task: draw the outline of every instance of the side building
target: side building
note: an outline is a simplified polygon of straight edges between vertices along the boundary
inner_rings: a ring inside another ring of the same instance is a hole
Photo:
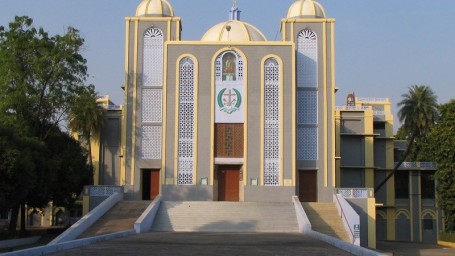
[[[375,188],[391,173],[407,147],[406,141],[395,141],[393,133],[393,118],[390,101],[386,98],[357,98],[352,94],[348,96],[347,104],[336,109],[337,144],[336,151],[339,158],[337,162],[337,187],[344,188]],[[415,163],[405,162],[400,167],[398,171],[380,190],[375,193],[376,203],[376,234],[377,240],[388,240],[436,243],[441,219],[435,200],[435,183],[432,177],[436,170],[433,163]]]

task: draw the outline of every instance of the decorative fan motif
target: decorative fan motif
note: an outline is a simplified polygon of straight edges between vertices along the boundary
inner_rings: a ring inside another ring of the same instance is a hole
[[[299,40],[303,39],[308,40],[315,40],[317,39],[317,35],[312,31],[308,29],[305,29],[303,30],[299,33],[298,38]]]
[[[151,27],[153,28],[149,28],[146,32],[145,31],[144,38],[162,38],[163,36],[163,34],[161,30],[157,28]]]

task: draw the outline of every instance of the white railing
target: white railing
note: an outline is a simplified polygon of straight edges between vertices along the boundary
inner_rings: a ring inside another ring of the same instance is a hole
[[[341,217],[346,231],[352,243],[360,247],[360,218],[359,216],[348,202],[344,198],[341,194],[336,194],[333,196],[333,200],[337,207],[339,213]]]
[[[399,168],[400,169],[436,169],[436,165],[432,162],[403,162]],[[397,164],[396,162],[395,165]]]
[[[371,109],[371,107],[369,106],[336,106],[336,110],[340,110],[353,111],[363,111]]]
[[[370,102],[389,102],[389,99],[387,98],[380,98],[368,97],[364,97],[362,98],[357,98],[357,101]]]
[[[343,198],[373,198],[374,196],[374,194],[373,189],[367,188],[339,188],[337,189],[336,190],[336,194],[339,194],[343,196]]]
[[[389,112],[385,111],[375,111],[372,113],[376,116],[380,116],[381,114],[381,116],[389,114]]]
[[[122,106],[120,105],[108,105],[107,108],[109,110],[122,110]]]
[[[108,197],[112,195],[117,192],[118,193],[124,193],[124,188],[121,186],[86,186],[84,189],[84,195],[87,196],[106,196]]]

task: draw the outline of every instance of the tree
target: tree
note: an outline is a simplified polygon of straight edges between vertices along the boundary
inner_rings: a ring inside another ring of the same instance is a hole
[[[36,164],[37,160],[44,152],[44,144],[34,138],[23,136],[15,131],[13,128],[0,126],[0,210],[5,211],[11,209],[13,210],[12,219],[10,223],[10,233],[14,235],[20,205],[27,200],[27,197],[35,187],[38,176],[36,172],[37,168]]]
[[[80,143],[67,134],[56,128],[51,132],[46,141],[49,155],[49,165],[55,175],[54,180],[54,184],[50,187],[49,194],[49,198],[53,201],[53,205],[68,207],[71,207],[76,199],[82,191],[84,185],[89,184],[90,179],[93,175],[92,170],[87,163],[88,152],[82,147]]]
[[[102,127],[103,127],[106,113],[105,109],[97,103],[98,96],[92,84],[85,89],[80,92],[77,98],[72,102],[69,114],[69,126],[72,131],[78,132],[85,141],[88,147],[89,157],[89,163],[91,168],[93,169],[92,155],[91,142],[92,135],[101,131]]]
[[[437,199],[438,205],[444,212],[444,219],[446,230],[455,230],[455,135],[455,100],[451,100],[450,102],[441,105],[439,109],[441,116],[438,122],[429,134],[429,145],[426,151],[431,152],[432,157],[437,164],[437,171],[435,175],[437,194]]]
[[[83,85],[87,77],[86,61],[80,53],[84,41],[79,35],[78,30],[69,27],[63,36],[58,35],[51,37],[42,28],[37,29],[32,26],[33,20],[27,17],[16,17],[14,21],[9,24],[9,29],[0,26],[0,112],[5,114],[3,118],[8,118],[10,122],[19,123],[22,128],[42,140],[48,135],[49,128],[59,124],[63,121],[68,110],[69,104]]]
[[[422,85],[414,85],[409,88],[408,94],[402,94],[402,100],[398,103],[398,107],[401,107],[398,113],[399,120],[403,123],[403,132],[406,136],[408,141],[408,147],[400,160],[396,165],[394,169],[375,189],[375,193],[392,177],[407,158],[414,146],[414,144],[417,145],[414,151],[415,157],[417,157],[422,145],[426,138],[431,128],[434,124],[438,117],[437,104],[437,97],[429,86]]]
[[[10,23],[8,28],[0,27],[0,127],[12,129],[14,136],[5,136],[2,142],[4,146],[1,152],[0,163],[5,180],[9,180],[5,193],[14,188],[10,195],[13,201],[0,199],[0,203],[4,203],[16,213],[18,212],[18,203],[39,207],[48,202],[52,196],[52,188],[58,180],[58,176],[54,171],[51,151],[46,144],[48,138],[64,121],[68,112],[70,104],[80,91],[85,87],[84,83],[87,77],[86,61],[80,53],[84,41],[80,36],[78,30],[69,27],[64,35],[51,36],[41,28],[37,29],[33,27],[33,20],[27,17],[15,17],[14,21]],[[17,214],[13,214],[13,219],[17,218]],[[7,134],[12,132],[3,130]],[[28,182],[27,186],[22,184]]]

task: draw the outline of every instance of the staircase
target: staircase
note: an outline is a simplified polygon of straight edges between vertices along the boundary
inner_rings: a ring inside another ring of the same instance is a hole
[[[338,213],[338,210],[335,203],[302,203],[302,205],[312,226],[313,230],[345,241],[351,243],[348,234],[347,234],[341,217]]]
[[[78,238],[83,238],[96,236],[100,235],[113,233],[122,231],[134,229],[134,224],[152,201],[120,201],[110,210],[104,215],[80,236]]]
[[[298,232],[298,226],[294,207],[292,203],[270,203],[248,202],[161,202],[161,204],[154,222],[150,231],[203,232],[250,232],[254,233],[259,232],[294,233]]]

